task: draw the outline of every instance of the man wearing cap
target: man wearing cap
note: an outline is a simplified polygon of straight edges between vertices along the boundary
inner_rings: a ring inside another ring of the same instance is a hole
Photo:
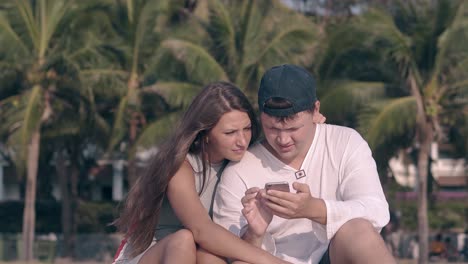
[[[375,163],[369,146],[355,130],[346,127],[324,124],[315,124],[312,120],[313,114],[319,112],[320,103],[317,99],[315,82],[311,74],[301,67],[286,64],[270,68],[262,78],[258,94],[258,101],[261,121],[265,139],[250,148],[241,161],[230,163],[224,171],[219,183],[214,204],[214,220],[218,223],[247,241],[262,248],[283,259],[295,263],[396,263],[378,233],[389,221],[389,209],[379,179]],[[273,190],[265,191],[264,185],[271,182],[288,182],[291,192]]]

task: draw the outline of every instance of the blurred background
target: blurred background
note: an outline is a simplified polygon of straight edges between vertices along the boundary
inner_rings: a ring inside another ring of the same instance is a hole
[[[119,205],[134,182],[148,157],[152,155],[196,94],[209,82],[219,80],[231,81],[243,90],[255,106],[257,89],[262,73],[273,65],[288,63],[302,65],[316,77],[321,108],[329,123],[356,128],[369,143],[378,166],[381,181],[390,205],[391,221],[382,231],[383,238],[400,263],[468,262],[468,1],[458,0],[118,0],[0,0],[0,263],[19,262],[69,263],[73,262],[110,263],[122,237],[110,223],[117,217]]]

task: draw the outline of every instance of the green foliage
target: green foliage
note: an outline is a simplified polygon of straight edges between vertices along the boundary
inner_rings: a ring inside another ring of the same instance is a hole
[[[78,233],[106,233],[115,232],[115,227],[109,225],[113,222],[117,215],[115,210],[116,206],[115,203],[97,203],[87,202],[85,203],[81,203],[77,211],[78,217],[77,216],[78,222]]]
[[[331,121],[353,126],[357,124],[358,129],[369,142],[374,151],[388,153],[377,153],[376,156],[390,158],[398,148],[407,148],[411,143],[406,138],[414,138],[417,109],[415,104],[419,102],[423,107],[425,118],[431,118],[437,139],[445,140],[462,146],[461,155],[466,155],[466,137],[460,136],[466,131],[468,87],[468,50],[465,45],[468,34],[468,6],[466,1],[397,1],[390,3],[387,9],[371,8],[344,23],[328,27],[327,42],[320,47],[325,51],[318,56],[316,69],[321,79],[321,87],[325,87],[321,97],[333,102],[340,102],[327,109],[322,101],[325,116],[330,114]],[[347,108],[340,97],[350,96],[346,101],[353,102],[353,94],[340,92],[334,95],[335,91],[327,86],[331,79],[334,83],[340,80],[351,82],[358,80],[362,82],[385,82],[385,96],[374,98],[354,109]],[[412,88],[410,80],[415,80]],[[344,109],[348,110],[346,115]]]
[[[235,83],[251,97],[256,92],[261,74],[269,67],[286,62],[300,64],[305,64],[310,61],[310,50],[317,37],[317,31],[315,25],[301,15],[286,8],[278,1],[237,1],[233,2],[216,0],[210,0],[206,6],[202,5],[198,8],[205,8],[207,12],[194,12],[198,14],[208,15],[204,17],[196,17],[193,22],[193,30],[201,37],[195,40],[192,34],[181,35],[164,41],[158,57],[159,59],[155,69],[164,81],[186,82],[201,86],[212,80],[228,80]]]
[[[377,82],[363,82],[348,80],[343,80],[339,81],[325,81],[320,84],[320,90],[318,95],[320,99],[321,105],[320,109],[331,123],[336,123],[351,126],[355,126],[356,118],[358,111],[384,96],[385,92],[383,83]]]
[[[2,137],[6,137],[8,145],[15,149],[17,154],[13,157],[20,171],[25,167],[27,148],[33,132],[48,128],[52,128],[45,134],[54,135],[77,135],[84,131],[81,121],[86,120],[85,124],[91,124],[93,120],[101,120],[94,108],[93,97],[86,88],[82,86],[79,72],[81,68],[80,62],[84,61],[88,58],[96,58],[96,33],[90,25],[93,21],[91,10],[96,7],[95,1],[80,1],[80,5],[73,1],[49,1],[43,0],[33,4],[27,1],[8,1],[9,6],[0,12],[0,56],[5,72],[14,72],[7,81],[2,83],[11,93],[1,98],[2,112],[0,130]],[[67,127],[63,130],[53,129],[54,125],[60,126],[61,122]],[[91,114],[94,118],[84,117]],[[94,126],[99,129],[103,126]]]
[[[86,72],[88,83],[96,89],[96,94],[112,101],[105,105],[109,110],[110,114],[108,121],[112,126],[110,137],[106,140],[108,152],[114,152],[122,142],[130,143],[132,149],[135,138],[147,124],[156,120],[162,116],[161,112],[156,115],[148,115],[149,119],[144,118],[143,100],[151,100],[158,110],[168,105],[153,95],[149,97],[144,93],[144,86],[153,85],[160,77],[152,65],[158,60],[155,56],[162,39],[169,37],[173,28],[178,24],[183,24],[184,20],[178,16],[184,6],[184,1],[173,1],[163,0],[159,1],[143,0],[136,1],[105,1],[103,10],[106,15],[103,19],[105,26],[104,30],[106,34],[103,39],[108,42],[101,51],[105,59],[94,65]],[[129,132],[133,129],[138,131],[135,135]],[[102,87],[106,87],[107,91],[101,91]],[[140,126],[137,130],[135,126]]]
[[[227,76],[224,70],[212,56],[202,47],[186,41],[174,39],[168,39],[163,42],[159,52],[161,57],[157,59],[158,63],[166,63],[171,64],[170,60],[183,61],[184,69],[183,69],[193,82],[200,85],[217,80],[227,80]],[[163,59],[164,57],[168,59],[167,61]]]
[[[414,131],[416,104],[414,97],[402,97],[398,98],[378,101],[371,104],[362,112],[359,120],[360,124],[359,130],[364,134],[370,146],[374,149],[396,138],[402,137],[410,131]]]
[[[156,144],[157,145],[161,143],[163,139],[167,138],[170,134],[174,130],[178,120],[179,120],[182,113],[180,112],[173,112],[175,113],[168,114],[156,121],[145,127],[138,139],[138,140],[135,146],[140,147],[144,146],[147,148]],[[132,155],[139,149],[135,148],[131,150]]]
[[[155,88],[150,91],[158,94],[163,96],[168,104],[173,105],[177,109],[181,108],[183,109],[187,108],[190,103],[191,103],[193,98],[201,91],[201,87],[198,85],[189,83],[167,82],[160,81],[153,87]]]

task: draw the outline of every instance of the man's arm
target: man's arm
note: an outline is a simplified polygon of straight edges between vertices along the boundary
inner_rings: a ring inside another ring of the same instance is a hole
[[[327,236],[330,240],[341,226],[349,220],[357,218],[362,218],[368,220],[378,232],[388,223],[390,218],[389,209],[380,181],[375,162],[372,156],[372,153],[368,145],[357,132],[351,136],[359,138],[354,139],[357,143],[348,147],[353,150],[350,154],[345,156],[341,182],[337,191],[341,197],[342,201],[329,200],[325,200],[328,222],[326,227],[327,231]]]

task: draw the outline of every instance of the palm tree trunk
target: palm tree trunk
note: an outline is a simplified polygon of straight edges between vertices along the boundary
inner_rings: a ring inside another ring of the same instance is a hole
[[[30,143],[28,147],[27,162],[27,177],[26,186],[25,203],[23,215],[23,232],[22,236],[23,248],[23,258],[26,262],[30,262],[33,258],[34,235],[35,233],[35,210],[36,190],[37,174],[38,164],[40,145],[40,126],[38,126],[32,135]]]
[[[63,153],[59,154],[56,160],[56,168],[57,174],[59,178],[61,198],[61,214],[62,230],[64,242],[64,256],[71,256],[71,251],[72,251],[70,243],[71,239],[70,240],[71,232],[71,213],[69,183],[68,175],[66,165],[66,160],[64,157]]]
[[[71,256],[75,258],[74,249],[75,251],[76,240],[77,230],[78,208],[79,204],[78,195],[78,187],[79,169],[76,165],[76,162],[74,167],[72,164],[71,179],[71,183],[70,181],[71,187],[71,225],[70,243],[71,251]]]
[[[133,112],[131,115],[129,134],[129,148],[131,149],[134,145],[137,137],[138,131],[138,127],[137,112]],[[128,179],[129,187],[132,187],[136,181],[137,177],[136,172],[136,166],[135,157],[131,157],[129,154],[128,159],[128,163],[127,167]]]
[[[430,122],[425,122],[418,126],[420,141],[420,148],[418,156],[418,191],[418,219],[419,249],[419,259],[418,263],[421,264],[428,263],[429,247],[428,243],[429,239],[428,212],[427,202],[428,166],[431,144],[433,140],[433,130]]]
[[[430,117],[425,115],[424,100],[415,77],[414,73],[410,71],[408,77],[411,93],[416,99],[417,108],[416,129],[416,141],[419,146],[419,150],[417,162],[418,188],[418,225],[419,247],[419,257],[418,264],[424,264],[428,262],[429,248],[428,242],[429,235],[427,199],[427,188],[428,162],[431,145],[434,137],[432,123]]]
[[[133,147],[135,142],[138,135],[139,114],[137,110],[135,109],[138,105],[137,89],[139,88],[138,76],[133,70],[128,83],[128,91],[129,103],[133,111],[130,114],[129,140],[129,150]],[[129,156],[128,159],[127,171],[128,175],[128,179],[129,187],[133,186],[135,182],[137,177],[136,172],[136,167],[135,158]]]
[[[137,179],[137,174],[135,158],[134,157],[130,157],[129,156],[127,165],[128,181],[129,187],[133,186],[135,183]]]

